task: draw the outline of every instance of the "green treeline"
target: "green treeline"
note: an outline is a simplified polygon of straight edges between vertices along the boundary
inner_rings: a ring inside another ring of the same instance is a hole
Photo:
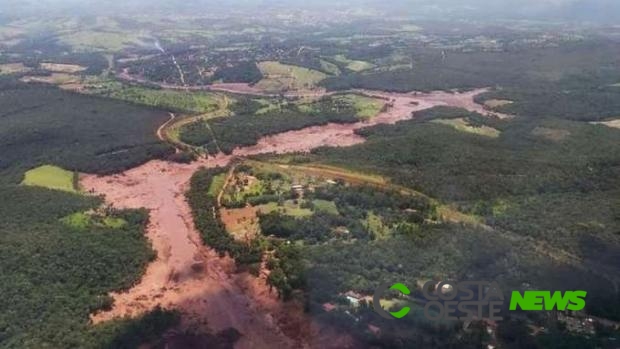
[[[241,266],[251,266],[255,272],[262,258],[262,254],[264,249],[261,241],[257,239],[248,244],[236,241],[227,231],[221,220],[216,197],[208,194],[213,178],[218,175],[229,171],[225,168],[217,168],[215,169],[203,169],[196,172],[192,177],[190,184],[190,188],[186,195],[191,208],[195,224],[202,237],[205,244],[211,247],[221,255],[229,254]]]

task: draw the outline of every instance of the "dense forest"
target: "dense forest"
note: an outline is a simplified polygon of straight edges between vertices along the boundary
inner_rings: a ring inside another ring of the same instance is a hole
[[[27,85],[3,78],[0,82],[0,104],[5,106],[0,115],[0,172],[11,172],[13,180],[18,182],[24,169],[46,163],[52,163],[67,169],[100,174],[115,172],[133,167],[153,158],[162,157],[173,153],[173,149],[157,139],[154,130],[169,118],[165,112],[140,107],[127,103],[80,95],[45,86]]]
[[[526,89],[530,87],[552,87],[570,83],[573,88],[585,90],[617,83],[620,79],[620,70],[617,65],[618,47],[614,42],[602,40],[589,40],[584,42],[568,43],[548,48],[512,48],[492,52],[477,50],[470,52],[435,50],[415,47],[408,53],[411,57],[410,66],[395,70],[364,72],[329,78],[322,83],[329,89],[362,88],[404,92],[414,90],[424,91],[474,88],[499,86]],[[358,59],[374,59],[372,55],[358,55]]]
[[[157,124],[165,120],[166,114],[123,103],[76,95],[47,87],[29,86],[2,79],[0,86],[0,104],[4,106],[0,119],[0,187],[0,255],[1,283],[0,348],[134,348],[140,344],[158,339],[162,332],[177,322],[177,317],[173,313],[157,311],[140,319],[116,321],[100,326],[89,326],[89,313],[111,306],[108,292],[131,287],[138,279],[154,255],[142,232],[148,221],[148,213],[143,210],[118,211],[109,209],[94,216],[90,212],[100,210],[102,201],[98,198],[40,188],[17,185],[22,179],[24,171],[42,164],[54,164],[67,169],[107,173],[127,168],[169,152],[168,146],[159,143],[153,135]],[[84,224],[74,224],[73,217],[85,218]],[[118,224],[104,224],[100,222],[122,222]],[[121,122],[127,126],[118,128]]]

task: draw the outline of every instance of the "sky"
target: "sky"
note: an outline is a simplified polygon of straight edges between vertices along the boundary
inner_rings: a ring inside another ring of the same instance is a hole
[[[30,14],[39,12],[48,13],[67,11],[97,12],[112,11],[129,8],[140,11],[161,8],[168,10],[180,9],[215,8],[222,10],[234,8],[239,9],[265,8],[274,7],[291,9],[314,8],[362,8],[369,7],[397,13],[405,13],[420,17],[456,17],[477,19],[492,18],[543,19],[555,19],[620,23],[620,0],[0,0],[0,15]]]

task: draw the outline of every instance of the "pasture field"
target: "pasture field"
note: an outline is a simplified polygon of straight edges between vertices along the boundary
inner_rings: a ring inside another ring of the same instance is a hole
[[[310,69],[297,66],[284,64],[274,61],[265,61],[258,64],[260,70],[264,77],[256,86],[268,92],[277,92],[314,89],[320,81],[324,80],[328,76],[324,73]]]
[[[96,30],[83,30],[59,36],[62,43],[70,45],[75,51],[82,52],[117,52],[129,47],[142,45],[143,44],[140,33],[129,31],[101,31],[94,29]]]
[[[55,190],[59,190],[76,193],[78,190],[75,185],[77,181],[77,174],[73,172],[65,170],[59,167],[50,165],[44,165],[30,170],[25,173],[24,179],[22,182],[23,185],[42,187]]]
[[[360,72],[371,69],[375,67],[375,65],[369,62],[357,60],[352,60],[348,58],[344,55],[335,55],[334,60],[345,65],[345,68],[354,72]]]
[[[356,111],[356,115],[361,119],[367,120],[379,114],[383,109],[385,104],[382,100],[356,94],[346,94],[342,95],[338,95],[333,98],[336,103],[340,102],[352,106]]]

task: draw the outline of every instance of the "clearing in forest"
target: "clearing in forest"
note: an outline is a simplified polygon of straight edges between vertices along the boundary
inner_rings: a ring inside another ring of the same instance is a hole
[[[487,126],[483,125],[479,126],[471,126],[465,118],[458,118],[456,119],[437,119],[430,122],[432,122],[450,126],[459,131],[465,132],[488,137],[495,138],[499,137],[501,133],[500,131],[494,128]]]
[[[44,187],[49,189],[60,190],[70,192],[77,192],[77,189],[75,185],[75,178],[76,174],[58,167],[50,165],[44,165],[30,170],[25,173],[25,177],[22,183],[23,185]]]

